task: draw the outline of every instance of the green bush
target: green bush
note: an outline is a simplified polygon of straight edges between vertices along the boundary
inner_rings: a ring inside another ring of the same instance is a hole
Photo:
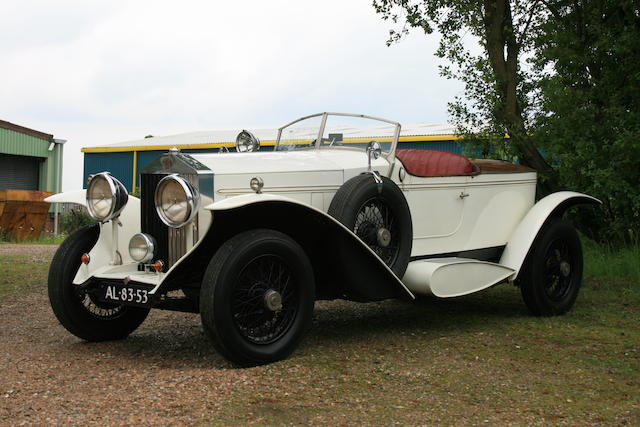
[[[76,208],[78,209],[73,209],[59,216],[59,220],[60,228],[63,233],[67,235],[84,226],[92,224],[97,221],[93,220],[84,208]]]

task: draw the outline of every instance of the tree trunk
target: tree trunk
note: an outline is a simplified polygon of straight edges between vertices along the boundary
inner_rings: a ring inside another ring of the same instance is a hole
[[[519,81],[518,64],[520,53],[520,46],[517,41],[513,26],[510,0],[484,0],[484,24],[486,35],[486,48],[491,66],[496,80],[496,89],[499,101],[496,105],[493,113],[497,121],[505,126],[511,142],[517,150],[521,163],[535,169],[539,175],[538,186],[539,198],[557,189],[557,178],[555,172],[538,151],[527,131],[521,106],[518,97],[518,85]]]

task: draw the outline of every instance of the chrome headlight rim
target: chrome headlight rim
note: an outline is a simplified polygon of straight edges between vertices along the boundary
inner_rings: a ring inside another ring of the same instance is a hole
[[[156,249],[155,239],[151,236],[147,234],[143,233],[137,233],[130,239],[129,244],[129,254],[133,260],[139,263],[147,263],[152,261],[155,255],[155,247]],[[132,250],[143,248],[143,247],[147,250],[144,256],[138,259],[133,255]],[[139,246],[133,247],[134,244]],[[137,240],[141,240],[141,242],[137,242]]]
[[[127,192],[123,184],[108,172],[101,172],[90,177],[87,187],[85,196],[87,209],[92,218],[100,222],[106,222],[118,216],[127,204],[128,198]],[[99,180],[104,180],[107,184],[109,188],[111,205],[107,214],[102,216],[96,211],[92,200],[96,200],[92,197],[93,186],[98,184]]]
[[[235,144],[237,152],[251,152],[258,151],[260,147],[260,142],[258,138],[250,132],[246,130],[242,130],[236,137],[236,144]]]
[[[200,199],[198,192],[188,181],[176,174],[171,174],[161,179],[156,188],[154,196],[156,211],[162,222],[166,225],[172,228],[179,228],[189,223],[194,218],[197,213]],[[176,182],[181,188],[185,196],[186,208],[187,210],[184,221],[175,222],[168,218],[162,208],[162,193],[169,182]]]

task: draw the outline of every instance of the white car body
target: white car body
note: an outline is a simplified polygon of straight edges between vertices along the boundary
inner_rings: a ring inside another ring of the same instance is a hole
[[[326,138],[325,125],[331,116],[373,119],[366,116],[323,113],[315,116],[321,120],[314,147],[302,150],[196,154],[186,155],[174,152],[163,155],[143,176],[142,201],[131,196],[118,217],[100,224],[99,238],[88,253],[90,261],[80,266],[72,282],[77,287],[101,280],[149,285],[148,294],[160,301],[169,290],[182,289],[187,295],[196,293],[208,262],[224,241],[250,227],[245,222],[255,222],[255,227],[279,229],[299,242],[311,260],[318,282],[318,298],[343,298],[366,301],[394,297],[411,299],[420,294],[430,294],[445,298],[473,293],[502,282],[516,280],[540,231],[551,218],[558,218],[571,205],[598,201],[586,195],[567,191],[552,194],[535,203],[536,172],[520,167],[505,168],[501,162],[485,170],[480,162],[473,164],[474,172],[462,175],[420,176],[410,173],[396,151],[400,125],[383,119],[391,129],[387,149],[380,154],[351,145],[337,146],[335,133]],[[379,192],[389,191],[388,186],[397,186],[408,205],[411,221],[412,238],[408,264],[399,276],[349,227],[330,215],[330,207],[337,193],[352,180],[357,179],[379,183]],[[152,208],[152,194],[145,194],[145,185],[156,173],[166,176],[174,170],[187,170],[190,164],[197,169],[187,179],[200,190],[196,218],[178,228],[169,228],[163,262],[167,268],[156,271],[149,262],[144,266],[132,259],[128,249],[129,242],[136,233],[164,230],[157,219],[140,218],[147,205],[147,215],[158,215]],[[310,242],[322,242],[328,252],[332,252],[333,243],[326,239],[335,239],[336,249],[348,247],[360,264],[335,270],[344,273],[353,268],[372,275],[378,283],[369,290],[366,283],[323,291],[323,270],[332,270],[331,253],[320,253]],[[86,203],[83,190],[50,196],[46,201]],[[259,189],[249,186],[252,179],[259,179],[264,185]],[[300,221],[305,222],[290,233],[287,227]],[[339,141],[349,141],[349,134],[341,135]],[[299,239],[301,230],[311,237]],[[355,132],[351,141],[361,142]],[[388,178],[383,191],[382,177]],[[163,308],[174,309],[167,302]]]

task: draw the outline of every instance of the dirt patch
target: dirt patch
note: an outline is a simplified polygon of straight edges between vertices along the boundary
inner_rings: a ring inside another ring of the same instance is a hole
[[[575,310],[565,317],[543,319],[529,317],[515,288],[501,287],[467,298],[410,303],[395,301],[367,304],[340,302],[318,303],[311,332],[289,360],[252,369],[234,369],[214,351],[203,333],[198,315],[152,311],[147,321],[126,340],[102,343],[87,343],[77,339],[60,326],[49,307],[46,289],[48,262],[55,250],[55,246],[0,245],[0,259],[11,260],[2,266],[13,288],[0,297],[0,424],[163,425],[219,425],[238,424],[281,425],[380,425],[479,425],[586,424],[615,425],[640,423],[640,335],[638,331],[640,296],[637,286],[600,288],[586,286]]]
[[[0,261],[10,259],[17,257],[22,257],[26,262],[43,263],[49,263],[58,246],[56,245],[38,245],[36,244],[32,245],[22,244],[0,243]]]

